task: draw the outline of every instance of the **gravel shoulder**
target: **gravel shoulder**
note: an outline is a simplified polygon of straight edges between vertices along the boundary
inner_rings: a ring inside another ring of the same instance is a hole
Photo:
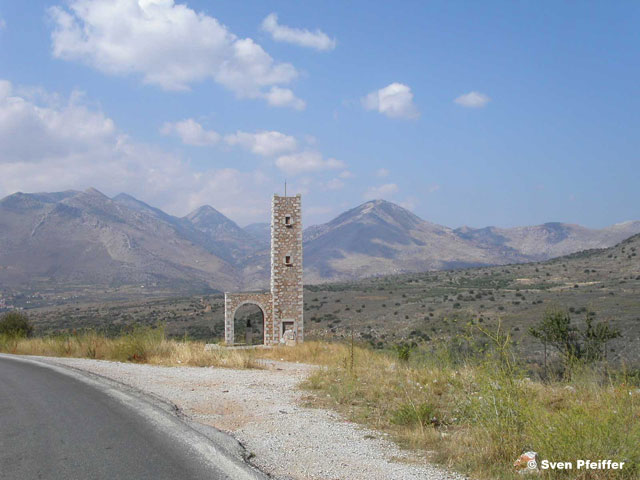
[[[315,368],[310,365],[265,361],[265,370],[238,370],[217,368],[179,367],[166,367],[85,359],[34,357],[47,362],[79,369],[103,376],[174,403],[180,410],[194,421],[230,433],[245,447],[252,463],[264,472],[278,479],[285,480],[318,479],[329,480],[343,479],[362,480],[414,479],[429,480],[460,479],[465,477],[450,473],[402,450],[380,433],[364,428],[346,420],[337,413],[328,410],[303,407],[305,393],[296,387]]]

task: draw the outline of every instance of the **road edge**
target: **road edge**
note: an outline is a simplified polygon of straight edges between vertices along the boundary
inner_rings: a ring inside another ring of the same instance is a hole
[[[215,428],[194,421],[175,404],[161,397],[98,374],[57,362],[55,357],[28,356],[0,353],[0,358],[38,365],[43,368],[47,368],[80,381],[98,390],[114,399],[128,408],[133,409],[165,433],[188,445],[203,461],[232,479],[245,480],[263,480],[271,477],[250,463],[245,447],[232,436]]]

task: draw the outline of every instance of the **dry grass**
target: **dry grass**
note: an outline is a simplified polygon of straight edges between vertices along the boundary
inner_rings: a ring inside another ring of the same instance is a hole
[[[231,350],[223,349],[205,350],[204,342],[166,340],[163,328],[139,328],[128,334],[113,338],[109,338],[92,332],[82,333],[74,335],[56,336],[41,338],[0,338],[0,351],[15,354],[85,358],[142,363],[171,366],[215,366],[229,368],[261,368],[253,350]]]
[[[259,350],[255,353],[261,358],[291,362],[297,362],[328,366],[337,366],[344,365],[345,359],[349,357],[349,346],[342,343],[331,343],[315,341],[306,341],[303,343],[292,347],[278,346],[269,349]]]
[[[542,459],[554,461],[575,461],[579,459],[608,459],[627,462],[623,471],[574,471],[567,473],[544,471],[541,478],[612,479],[640,479],[640,390],[619,379],[604,378],[588,368],[576,372],[571,382],[545,384],[528,380],[511,360],[506,361],[501,352],[489,354],[478,362],[454,367],[445,356],[405,362],[390,354],[355,347],[353,369],[343,361],[335,361],[329,368],[316,371],[306,382],[306,387],[317,392],[318,405],[339,409],[353,420],[390,433],[404,446],[423,452],[433,460],[476,478],[493,479],[521,478],[514,472],[513,463],[523,451],[536,450]],[[344,346],[336,352],[338,359],[349,354],[349,348]]]

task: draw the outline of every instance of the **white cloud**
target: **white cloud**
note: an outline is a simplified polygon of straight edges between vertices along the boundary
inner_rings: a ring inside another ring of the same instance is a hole
[[[109,195],[126,192],[174,214],[182,215],[205,203],[211,204],[237,221],[257,221],[268,217],[273,181],[261,171],[245,172],[230,168],[222,168],[198,171],[179,156],[133,140],[118,130],[113,121],[102,113],[85,105],[82,96],[76,94],[65,100],[54,94],[41,95],[38,89],[14,87],[9,82],[0,80],[0,197],[19,191],[55,191],[95,187]],[[254,193],[249,196],[245,195],[248,189]],[[36,92],[32,96],[23,92]]]
[[[280,156],[276,161],[276,166],[285,172],[295,175],[300,173],[333,169],[345,168],[345,164],[342,162],[333,158],[324,159],[321,153],[313,151],[304,151],[288,155]]]
[[[68,7],[56,6],[48,9],[55,26],[52,33],[53,55],[59,59],[80,61],[104,73],[115,75],[141,75],[144,83],[155,85],[167,90],[188,90],[193,83],[211,79],[243,98],[264,98],[272,105],[301,109],[304,102],[296,98],[290,90],[279,88],[297,78],[298,72],[291,64],[277,62],[259,45],[250,38],[239,38],[213,17],[195,11],[182,4],[177,4],[172,0],[71,0]]]
[[[317,28],[314,32],[304,29],[294,28],[279,24],[277,14],[271,12],[263,21],[261,25],[262,30],[270,33],[273,39],[277,41],[291,43],[299,46],[312,48],[322,51],[331,50],[335,48],[336,44],[336,40],[331,38],[326,34]]]
[[[290,107],[299,110],[304,110],[307,104],[302,100],[296,97],[292,90],[285,88],[274,86],[264,96],[264,97],[270,105],[278,107]]]
[[[332,179],[326,183],[325,187],[329,190],[337,190],[342,189],[345,185],[344,181],[339,178],[334,178]]]
[[[384,198],[389,198],[398,191],[398,186],[393,183],[377,186],[373,186],[368,188],[362,197],[368,200]]]
[[[345,170],[339,174],[339,178],[346,179],[351,178],[354,176],[353,173],[347,170]]]
[[[194,119],[190,118],[175,123],[169,122],[164,123],[160,130],[163,135],[177,135],[184,144],[194,146],[210,146],[218,144],[222,137],[228,146],[239,146],[255,154],[263,156],[272,156],[294,151],[297,147],[297,142],[294,137],[275,131],[259,131],[255,133],[239,131],[233,134],[228,134],[223,137],[214,130],[206,130]]]
[[[32,99],[25,96],[19,96],[9,81],[0,80],[0,164],[16,163],[37,163],[48,157],[61,157],[88,150],[107,141],[117,145],[118,139],[113,121],[98,112],[93,112],[78,102],[82,95],[75,95],[65,104],[50,108],[40,106],[33,103]]]
[[[250,133],[238,131],[234,134],[225,135],[225,142],[229,145],[233,146],[238,145],[250,151],[255,154],[265,156],[271,156],[294,151],[297,147],[297,142],[294,137],[275,131],[261,131],[254,133]]]
[[[186,119],[182,121],[173,123],[168,122],[163,125],[160,132],[165,135],[177,134],[184,144],[194,146],[208,146],[217,144],[220,140],[221,136],[216,132],[212,130],[205,130],[199,123],[192,119]]]
[[[409,86],[396,82],[376,91],[370,93],[362,99],[362,103],[365,109],[370,110],[374,110],[393,118],[406,118],[411,119],[416,118],[420,115],[417,108],[413,102],[413,94]]]
[[[438,184],[432,184],[427,187],[427,191],[430,193],[434,193],[440,190],[441,188],[442,187]]]
[[[487,95],[474,91],[461,95],[454,100],[455,103],[464,107],[473,108],[481,108],[487,105],[490,99]]]
[[[389,176],[390,173],[389,170],[385,169],[386,168],[381,168],[376,171],[376,176],[380,178],[383,178]]]

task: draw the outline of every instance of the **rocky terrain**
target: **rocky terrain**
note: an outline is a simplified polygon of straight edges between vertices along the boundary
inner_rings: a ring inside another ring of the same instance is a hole
[[[190,293],[262,288],[268,286],[269,266],[269,224],[251,224],[244,229],[210,206],[203,206],[184,217],[175,217],[123,193],[111,199],[94,189],[83,192],[72,191],[34,194],[17,193],[0,200],[0,296],[22,291],[52,291],[73,294],[119,289],[138,294],[153,292]],[[305,282],[310,283],[353,280],[382,275],[537,261],[586,249],[609,247],[640,231],[640,221],[632,221],[597,230],[569,224],[551,223],[537,226],[510,228],[451,228],[427,222],[402,207],[383,200],[373,200],[340,215],[326,224],[308,227],[304,234]]]

